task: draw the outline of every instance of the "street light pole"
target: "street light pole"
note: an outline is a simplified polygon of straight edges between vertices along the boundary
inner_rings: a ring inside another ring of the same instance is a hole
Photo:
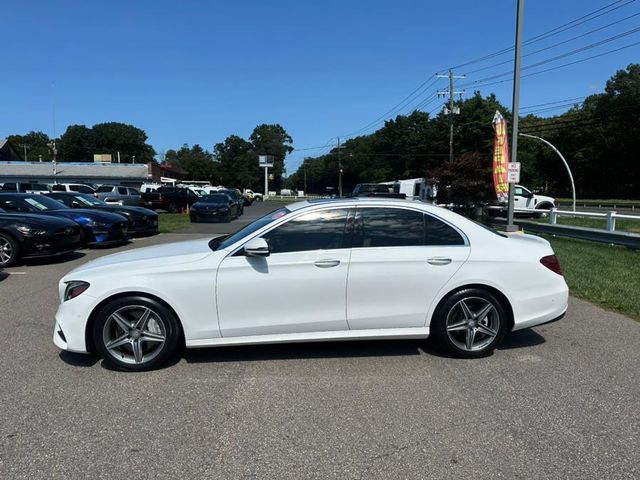
[[[540,137],[533,135],[522,133],[520,133],[521,136],[536,139],[541,141],[553,149],[558,155],[564,164],[567,170],[570,179],[572,190],[572,198],[573,202],[572,204],[572,208],[575,213],[576,209],[576,193],[574,181],[571,170],[566,160],[559,150],[552,144],[548,141]]]
[[[517,13],[516,28],[515,51],[512,112],[513,116],[512,139],[510,162],[517,162],[518,131],[519,109],[520,74],[521,70],[522,28],[523,24],[524,4],[524,0],[517,0]],[[508,209],[508,218],[506,231],[517,231],[517,227],[514,224],[514,191],[513,184],[509,182]]]
[[[343,190],[342,186],[343,170],[341,162],[340,148],[340,137],[337,137],[338,162],[339,172],[339,183],[338,187],[339,193],[339,197],[342,197]]]

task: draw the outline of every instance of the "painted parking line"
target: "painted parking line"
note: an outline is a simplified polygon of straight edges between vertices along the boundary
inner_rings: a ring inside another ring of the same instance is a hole
[[[3,272],[9,275],[24,275],[28,272],[24,271],[10,271],[6,272]]]

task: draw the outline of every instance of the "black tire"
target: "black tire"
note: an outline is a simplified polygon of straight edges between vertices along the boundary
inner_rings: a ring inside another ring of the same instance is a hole
[[[175,202],[171,202],[168,206],[168,212],[171,213],[178,213],[178,207],[176,203]]]
[[[10,234],[0,233],[0,248],[2,251],[0,257],[0,268],[9,267],[15,264],[20,258],[20,248],[18,243]]]
[[[548,216],[550,211],[553,207],[554,206],[548,203],[544,203],[539,206],[536,206],[536,209],[541,210],[547,210],[544,212],[540,212],[536,213],[536,217],[538,218],[542,218]]]
[[[488,290],[477,288],[469,288],[454,293],[442,301],[435,311],[431,326],[431,334],[439,347],[449,353],[462,358],[476,358],[490,355],[503,338],[508,328],[508,313],[501,300]],[[492,305],[484,318],[474,316],[481,312],[487,305]],[[467,306],[467,310],[473,315],[465,314],[463,304]],[[471,339],[471,349],[468,348],[468,339]],[[490,331],[496,335],[485,333]],[[467,332],[474,330],[472,334]]]
[[[224,222],[226,223],[230,223],[232,219],[231,212],[230,210],[225,217]]]
[[[153,299],[142,296],[131,296],[114,299],[101,308],[94,323],[92,332],[93,342],[98,352],[109,366],[121,371],[144,371],[158,368],[168,361],[176,352],[181,332],[179,322],[173,312],[163,304]],[[109,349],[106,345],[108,338],[118,337],[133,342],[138,341],[142,352],[140,362],[135,358],[133,344],[125,343],[120,347]],[[151,311],[147,324],[138,329],[133,324],[141,318],[135,316],[138,308],[142,313],[146,309]],[[124,331],[119,322],[112,317],[116,311],[126,320],[131,321],[131,327],[128,332]],[[158,346],[156,341],[144,341],[145,333],[164,337],[163,343]],[[150,325],[151,320],[155,321],[154,325]],[[145,356],[151,357],[145,361]]]

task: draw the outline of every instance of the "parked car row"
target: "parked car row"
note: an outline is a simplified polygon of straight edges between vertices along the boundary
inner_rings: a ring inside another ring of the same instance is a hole
[[[110,205],[88,194],[65,192],[53,192],[45,194],[7,193],[0,192],[0,267],[8,267],[23,258],[39,256],[50,256],[64,254],[82,247],[119,245],[128,242],[131,234],[153,234],[158,232],[158,214],[145,208],[114,205]]]

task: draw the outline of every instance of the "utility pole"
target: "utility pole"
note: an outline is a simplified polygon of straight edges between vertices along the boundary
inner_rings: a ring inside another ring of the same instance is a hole
[[[338,184],[339,197],[342,197],[343,191],[342,184],[343,174],[343,170],[341,160],[340,141],[340,137],[337,137],[338,160],[339,174],[339,186]]]
[[[524,8],[524,0],[518,0],[517,5],[516,33],[515,44],[514,74],[513,87],[512,116],[513,114],[512,138],[510,162],[517,162],[518,132],[519,108],[520,75],[521,71],[522,32]],[[506,230],[508,233],[519,230],[514,224],[514,191],[513,184],[509,182],[508,209],[508,214]]]
[[[25,161],[29,160],[27,158],[27,144],[23,143],[21,146],[23,147],[24,156],[23,160]]]
[[[454,79],[461,79],[467,77],[463,75],[459,76],[454,75],[453,70],[449,69],[448,75],[442,74],[435,75],[439,78],[449,78],[449,87],[448,92],[442,90],[437,92],[438,97],[443,97],[449,94],[449,107],[445,107],[444,114],[449,115],[450,125],[449,152],[449,162],[453,163],[453,146],[454,124],[454,119],[453,115],[457,115],[460,114],[460,109],[454,105],[454,96],[458,95],[461,97],[465,90],[459,91],[454,91]]]
[[[307,192],[307,176],[306,167],[303,166],[304,176],[304,189],[305,195]]]

